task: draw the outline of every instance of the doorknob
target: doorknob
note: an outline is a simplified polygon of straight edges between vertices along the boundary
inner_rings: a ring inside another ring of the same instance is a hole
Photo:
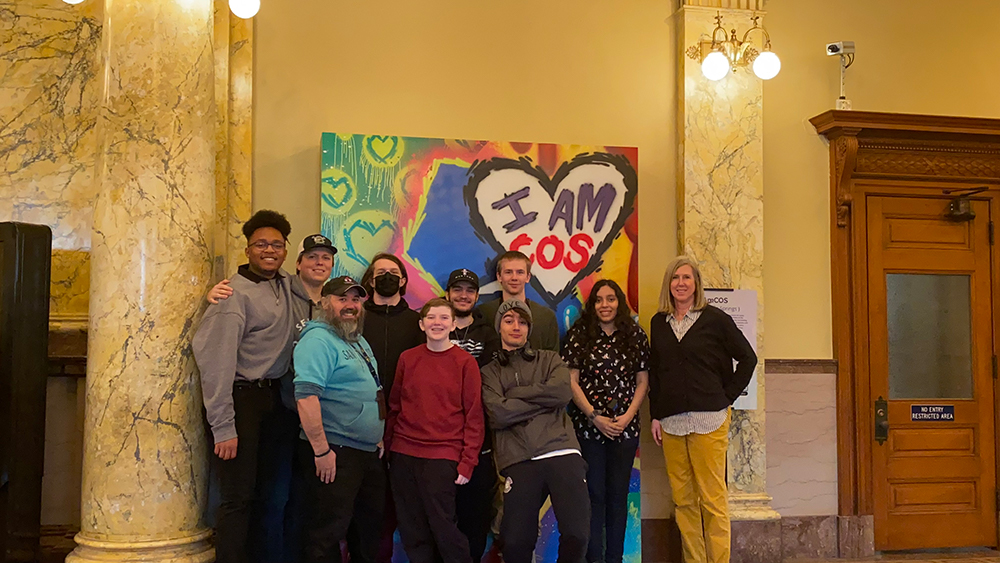
[[[881,446],[888,438],[889,423],[888,420],[888,407],[887,402],[881,395],[875,402],[875,423],[874,427],[875,439]]]

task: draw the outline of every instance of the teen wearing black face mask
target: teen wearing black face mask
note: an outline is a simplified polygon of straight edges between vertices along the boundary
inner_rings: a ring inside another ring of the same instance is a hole
[[[364,304],[366,311],[364,319],[363,334],[372,349],[385,396],[389,397],[400,355],[405,351],[425,343],[425,336],[419,325],[421,314],[410,309],[404,297],[406,289],[407,275],[405,266],[399,258],[389,253],[379,253],[374,256],[361,279],[361,284],[371,296]],[[392,501],[391,494],[387,494],[387,502],[383,535],[376,563],[391,563],[393,544],[392,537],[396,527],[395,508]],[[348,544],[353,555],[356,537],[349,533]]]

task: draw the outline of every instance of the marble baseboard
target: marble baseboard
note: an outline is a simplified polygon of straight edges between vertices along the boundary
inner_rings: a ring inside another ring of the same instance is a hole
[[[732,521],[732,563],[775,563],[786,560],[826,560],[836,558],[854,559],[872,557],[874,552],[873,520],[871,516],[846,516],[827,515],[817,516],[788,517],[770,521]],[[642,519],[642,563],[682,563],[680,534],[673,519]]]
[[[641,562],[646,563],[681,563],[682,557],[680,533],[675,521],[671,519],[641,519]]]
[[[782,559],[782,520],[743,520],[731,522],[731,563],[773,563]]]
[[[782,550],[782,560],[794,558],[807,559],[828,559],[838,557],[838,515],[822,516],[792,517],[783,518],[781,522]]]
[[[854,516],[844,516],[838,517],[838,533],[839,557],[855,559],[873,557],[875,553],[874,544],[874,520],[872,515],[858,515]]]

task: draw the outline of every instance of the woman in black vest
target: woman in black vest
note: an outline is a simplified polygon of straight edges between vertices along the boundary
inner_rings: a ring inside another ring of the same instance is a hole
[[[688,257],[680,256],[668,266],[662,285],[659,312],[651,318],[650,403],[653,439],[663,450],[675,506],[675,518],[680,530],[685,563],[728,563],[730,552],[730,527],[728,511],[728,494],[725,471],[731,406],[751,380],[757,361],[753,348],[728,314],[706,303],[701,276],[696,264]]]
[[[603,279],[594,285],[586,302],[583,313],[568,332],[562,351],[563,360],[569,365],[573,398],[569,411],[587,465],[587,482],[591,505],[591,528],[586,562],[622,563],[628,515],[628,493],[640,432],[638,412],[648,387],[649,342],[644,331],[631,317],[625,294],[615,281]]]

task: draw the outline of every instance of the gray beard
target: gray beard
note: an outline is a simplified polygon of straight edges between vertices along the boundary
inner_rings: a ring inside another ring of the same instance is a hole
[[[329,323],[334,333],[344,340],[350,342],[357,342],[360,338],[362,334],[362,322],[364,313],[363,307],[357,319],[348,321],[337,317],[332,318]]]

